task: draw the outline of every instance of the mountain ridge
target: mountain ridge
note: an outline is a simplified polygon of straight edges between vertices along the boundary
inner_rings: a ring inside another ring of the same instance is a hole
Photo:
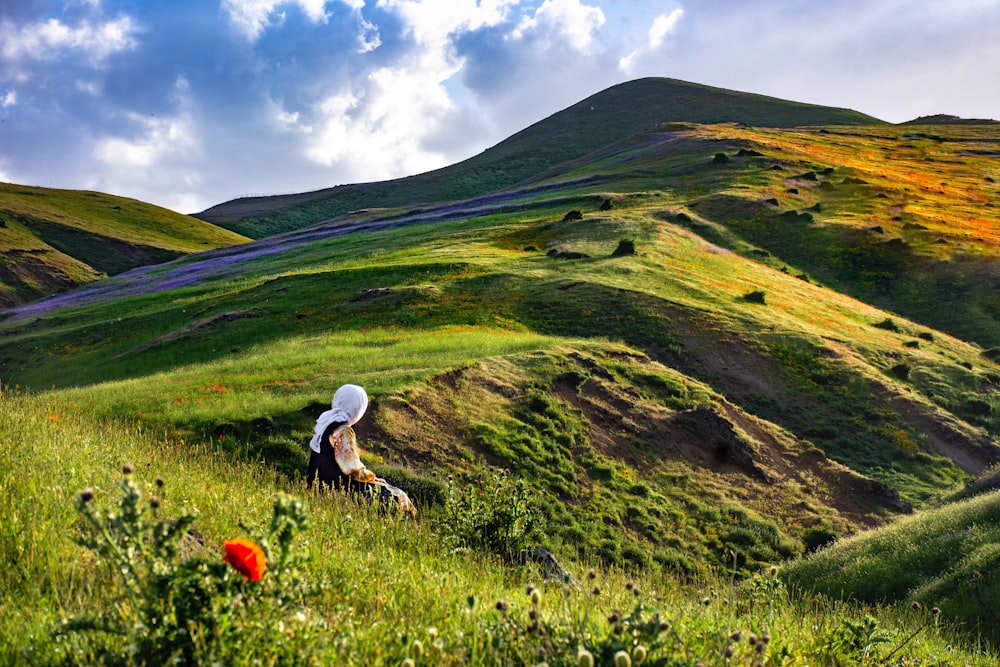
[[[789,101],[750,93],[745,93],[667,78],[645,78],[614,85],[533,124],[479,154],[458,163],[421,174],[375,183],[351,184],[299,194],[237,199],[214,206],[194,215],[255,238],[311,224],[355,209],[449,200],[462,200],[511,187],[559,165],[661,123],[677,121],[701,123],[740,122],[752,125],[791,127],[807,125],[865,125],[885,122],[855,111]]]

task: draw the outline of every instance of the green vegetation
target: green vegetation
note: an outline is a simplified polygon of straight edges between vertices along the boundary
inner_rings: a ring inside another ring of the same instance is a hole
[[[138,201],[95,192],[61,190],[0,183],[0,306],[10,307],[138,267],[170,260],[183,255],[246,242],[247,238],[191,217]]]
[[[1000,307],[996,306],[995,164],[986,156],[1000,141],[991,125],[934,125],[933,134],[823,110],[649,80],[611,90],[493,150],[506,175],[443,170],[411,182],[349,186],[360,197],[383,197],[379,204],[288,234],[178,258],[4,311],[0,317],[0,380],[4,385],[0,478],[0,554],[11,565],[0,576],[0,601],[30,613],[0,621],[6,660],[30,654],[39,662],[124,662],[137,641],[159,655],[239,663],[240,646],[218,640],[203,611],[217,608],[270,661],[460,664],[575,664],[583,647],[600,663],[636,649],[623,625],[637,630],[651,662],[776,664],[991,664],[975,642],[997,640],[974,623],[976,609],[993,611],[998,593],[988,576],[997,562],[989,516],[949,502],[962,493],[995,488],[1000,432]],[[378,515],[346,498],[317,495],[302,484],[314,420],[342,382],[362,384],[373,401],[356,429],[367,466],[407,492],[421,510],[418,523]],[[119,558],[86,538],[87,520],[72,514],[74,493],[90,485],[103,508],[125,461],[136,471],[123,491],[136,515],[136,492],[165,501],[146,525],[165,548],[151,556],[170,577],[123,581],[93,558]],[[312,519],[294,547],[305,589],[249,589],[218,561],[222,540],[237,536],[267,541],[265,512],[285,497]],[[651,124],[659,110],[620,103],[666,90],[762,114],[757,125]],[[828,558],[867,540],[918,545],[931,553],[872,566],[873,578],[838,579]],[[336,215],[347,198],[304,204],[272,200],[245,224],[262,234]],[[84,619],[106,606],[124,637],[87,631],[48,641],[62,617]],[[610,139],[583,113],[590,108],[634,122],[640,133]],[[553,553],[573,577],[544,585],[543,565],[525,558],[537,548]],[[181,605],[187,616],[122,598],[150,587]],[[177,623],[126,637],[162,614],[198,624],[198,641]],[[194,543],[171,530],[197,509]],[[806,579],[824,582],[820,597],[800,589]],[[961,592],[974,585],[982,599],[975,608]],[[528,583],[542,590],[542,604],[522,593]],[[816,564],[828,576],[793,574]],[[233,607],[245,592],[257,607]],[[923,528],[953,522],[952,534]],[[802,127],[810,119],[842,125]]]
[[[792,102],[664,78],[645,78],[616,85],[528,127],[486,151],[463,162],[428,173],[380,183],[347,185],[301,194],[238,199],[208,209],[197,216],[256,239],[294,229],[363,208],[407,206],[418,203],[463,200],[505,190],[614,143],[625,140],[656,125],[669,122],[712,123],[735,122],[767,127],[790,127],[832,125],[877,125],[883,122],[855,111]]]
[[[927,608],[936,607],[947,617],[956,620],[970,637],[983,637],[995,643],[1000,640],[1000,630],[994,621],[999,614],[1000,586],[997,552],[1000,533],[1000,492],[993,492],[899,521],[881,530],[860,534],[791,564],[784,570],[783,579],[798,587],[826,595],[873,603],[915,603]]]
[[[65,412],[64,405],[5,391],[0,398],[0,426],[15,437],[0,450],[0,507],[2,511],[0,593],[6,608],[20,611],[0,617],[0,664],[137,664],[167,664],[180,655],[199,665],[218,660],[233,664],[411,664],[577,665],[583,650],[594,657],[594,664],[609,664],[620,650],[630,654],[632,664],[665,660],[681,665],[722,663],[751,666],[757,660],[795,664],[866,664],[894,658],[915,666],[955,662],[979,666],[992,665],[998,656],[990,651],[964,649],[946,613],[870,607],[790,594],[770,572],[742,582],[712,575],[691,584],[573,563],[569,580],[547,580],[537,564],[511,566],[481,550],[457,551],[438,538],[438,515],[427,510],[417,522],[385,516],[341,496],[320,496],[254,465],[124,424],[95,421]],[[246,581],[222,561],[224,539],[249,538],[266,548],[267,566],[259,581]]]

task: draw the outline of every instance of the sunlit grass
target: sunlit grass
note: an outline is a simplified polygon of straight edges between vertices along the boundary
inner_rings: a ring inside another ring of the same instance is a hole
[[[561,340],[526,332],[475,326],[453,327],[413,330],[386,327],[336,333],[321,337],[300,337],[278,340],[231,358],[186,366],[140,378],[106,383],[84,389],[67,389],[55,393],[61,400],[85,407],[88,412],[103,416],[133,417],[142,422],[181,428],[190,423],[215,423],[279,414],[317,402],[327,402],[334,389],[347,382],[363,385],[373,395],[389,393],[449,369],[484,358],[553,347]]]
[[[491,645],[486,629],[501,627],[503,615],[494,607],[499,600],[509,604],[508,615],[524,628],[532,605],[524,587],[530,583],[541,588],[537,612],[553,633],[565,633],[581,624],[598,639],[613,628],[613,611],[627,612],[639,601],[660,612],[670,629],[669,651],[683,664],[720,661],[729,647],[732,664],[749,664],[758,653],[753,642],[768,634],[766,654],[787,664],[821,664],[835,658],[849,662],[871,637],[856,637],[845,629],[872,613],[882,644],[870,647],[883,657],[892,652],[912,665],[956,661],[972,665],[991,665],[996,656],[967,649],[946,631],[948,616],[909,637],[929,616],[902,608],[870,608],[785,593],[766,577],[743,583],[714,576],[690,583],[600,568],[591,580],[586,563],[564,562],[580,586],[544,581],[535,566],[507,567],[479,553],[450,551],[438,540],[432,514],[413,522],[386,517],[337,497],[317,497],[258,466],[243,464],[219,453],[119,423],[94,421],[52,399],[4,393],[0,398],[0,420],[5,436],[0,447],[0,504],[5,520],[0,528],[0,547],[6,566],[0,573],[0,595],[5,609],[18,608],[19,613],[0,615],[0,661],[6,664],[53,662],[60,647],[73,645],[49,640],[62,617],[100,610],[120,593],[114,577],[72,542],[79,525],[73,508],[78,490],[92,486],[98,504],[111,501],[124,463],[131,464],[134,478],[146,495],[155,492],[154,478],[163,478],[161,511],[173,516],[183,508],[198,513],[196,528],[206,557],[221,553],[221,540],[261,530],[276,493],[290,493],[304,500],[312,522],[295,547],[309,559],[303,577],[330,584],[305,612],[322,616],[331,629],[301,646],[302,653],[355,664],[397,664],[420,643],[426,664],[511,664],[512,655],[541,659],[535,637],[518,632],[503,646]],[[286,641],[300,642],[292,632]]]

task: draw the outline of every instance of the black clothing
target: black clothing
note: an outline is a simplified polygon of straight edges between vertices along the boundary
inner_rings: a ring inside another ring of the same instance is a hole
[[[316,452],[312,450],[307,473],[307,482],[311,487],[318,478],[321,488],[352,491],[360,491],[365,484],[352,480],[349,475],[343,473],[336,461],[333,447],[330,442],[330,435],[339,427],[347,422],[333,422],[325,429],[321,439],[321,452]]]
[[[371,502],[378,502],[381,511],[389,507],[395,508],[397,505],[391,493],[385,488],[355,480],[341,470],[335,458],[334,449],[330,442],[330,436],[335,430],[347,422],[334,422],[326,427],[321,438],[321,452],[316,452],[310,449],[311,453],[307,474],[307,483],[311,488],[318,479],[320,490],[343,490],[366,499]]]

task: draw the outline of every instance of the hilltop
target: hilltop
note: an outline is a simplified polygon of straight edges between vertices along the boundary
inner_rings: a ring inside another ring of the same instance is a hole
[[[14,306],[142,266],[164,262],[184,255],[245,242],[249,239],[230,231],[166,209],[131,199],[95,192],[64,190],[0,183],[0,248],[3,252],[0,262],[0,307]]]
[[[532,180],[559,165],[662,123],[678,121],[706,124],[732,122],[756,126],[784,128],[827,125],[876,125],[884,122],[854,111],[789,101],[666,78],[644,78],[615,85],[534,124],[480,154],[457,164],[419,175],[377,183],[353,184],[293,195],[242,198],[214,206],[195,216],[254,238],[299,228],[359,209],[470,199]]]

